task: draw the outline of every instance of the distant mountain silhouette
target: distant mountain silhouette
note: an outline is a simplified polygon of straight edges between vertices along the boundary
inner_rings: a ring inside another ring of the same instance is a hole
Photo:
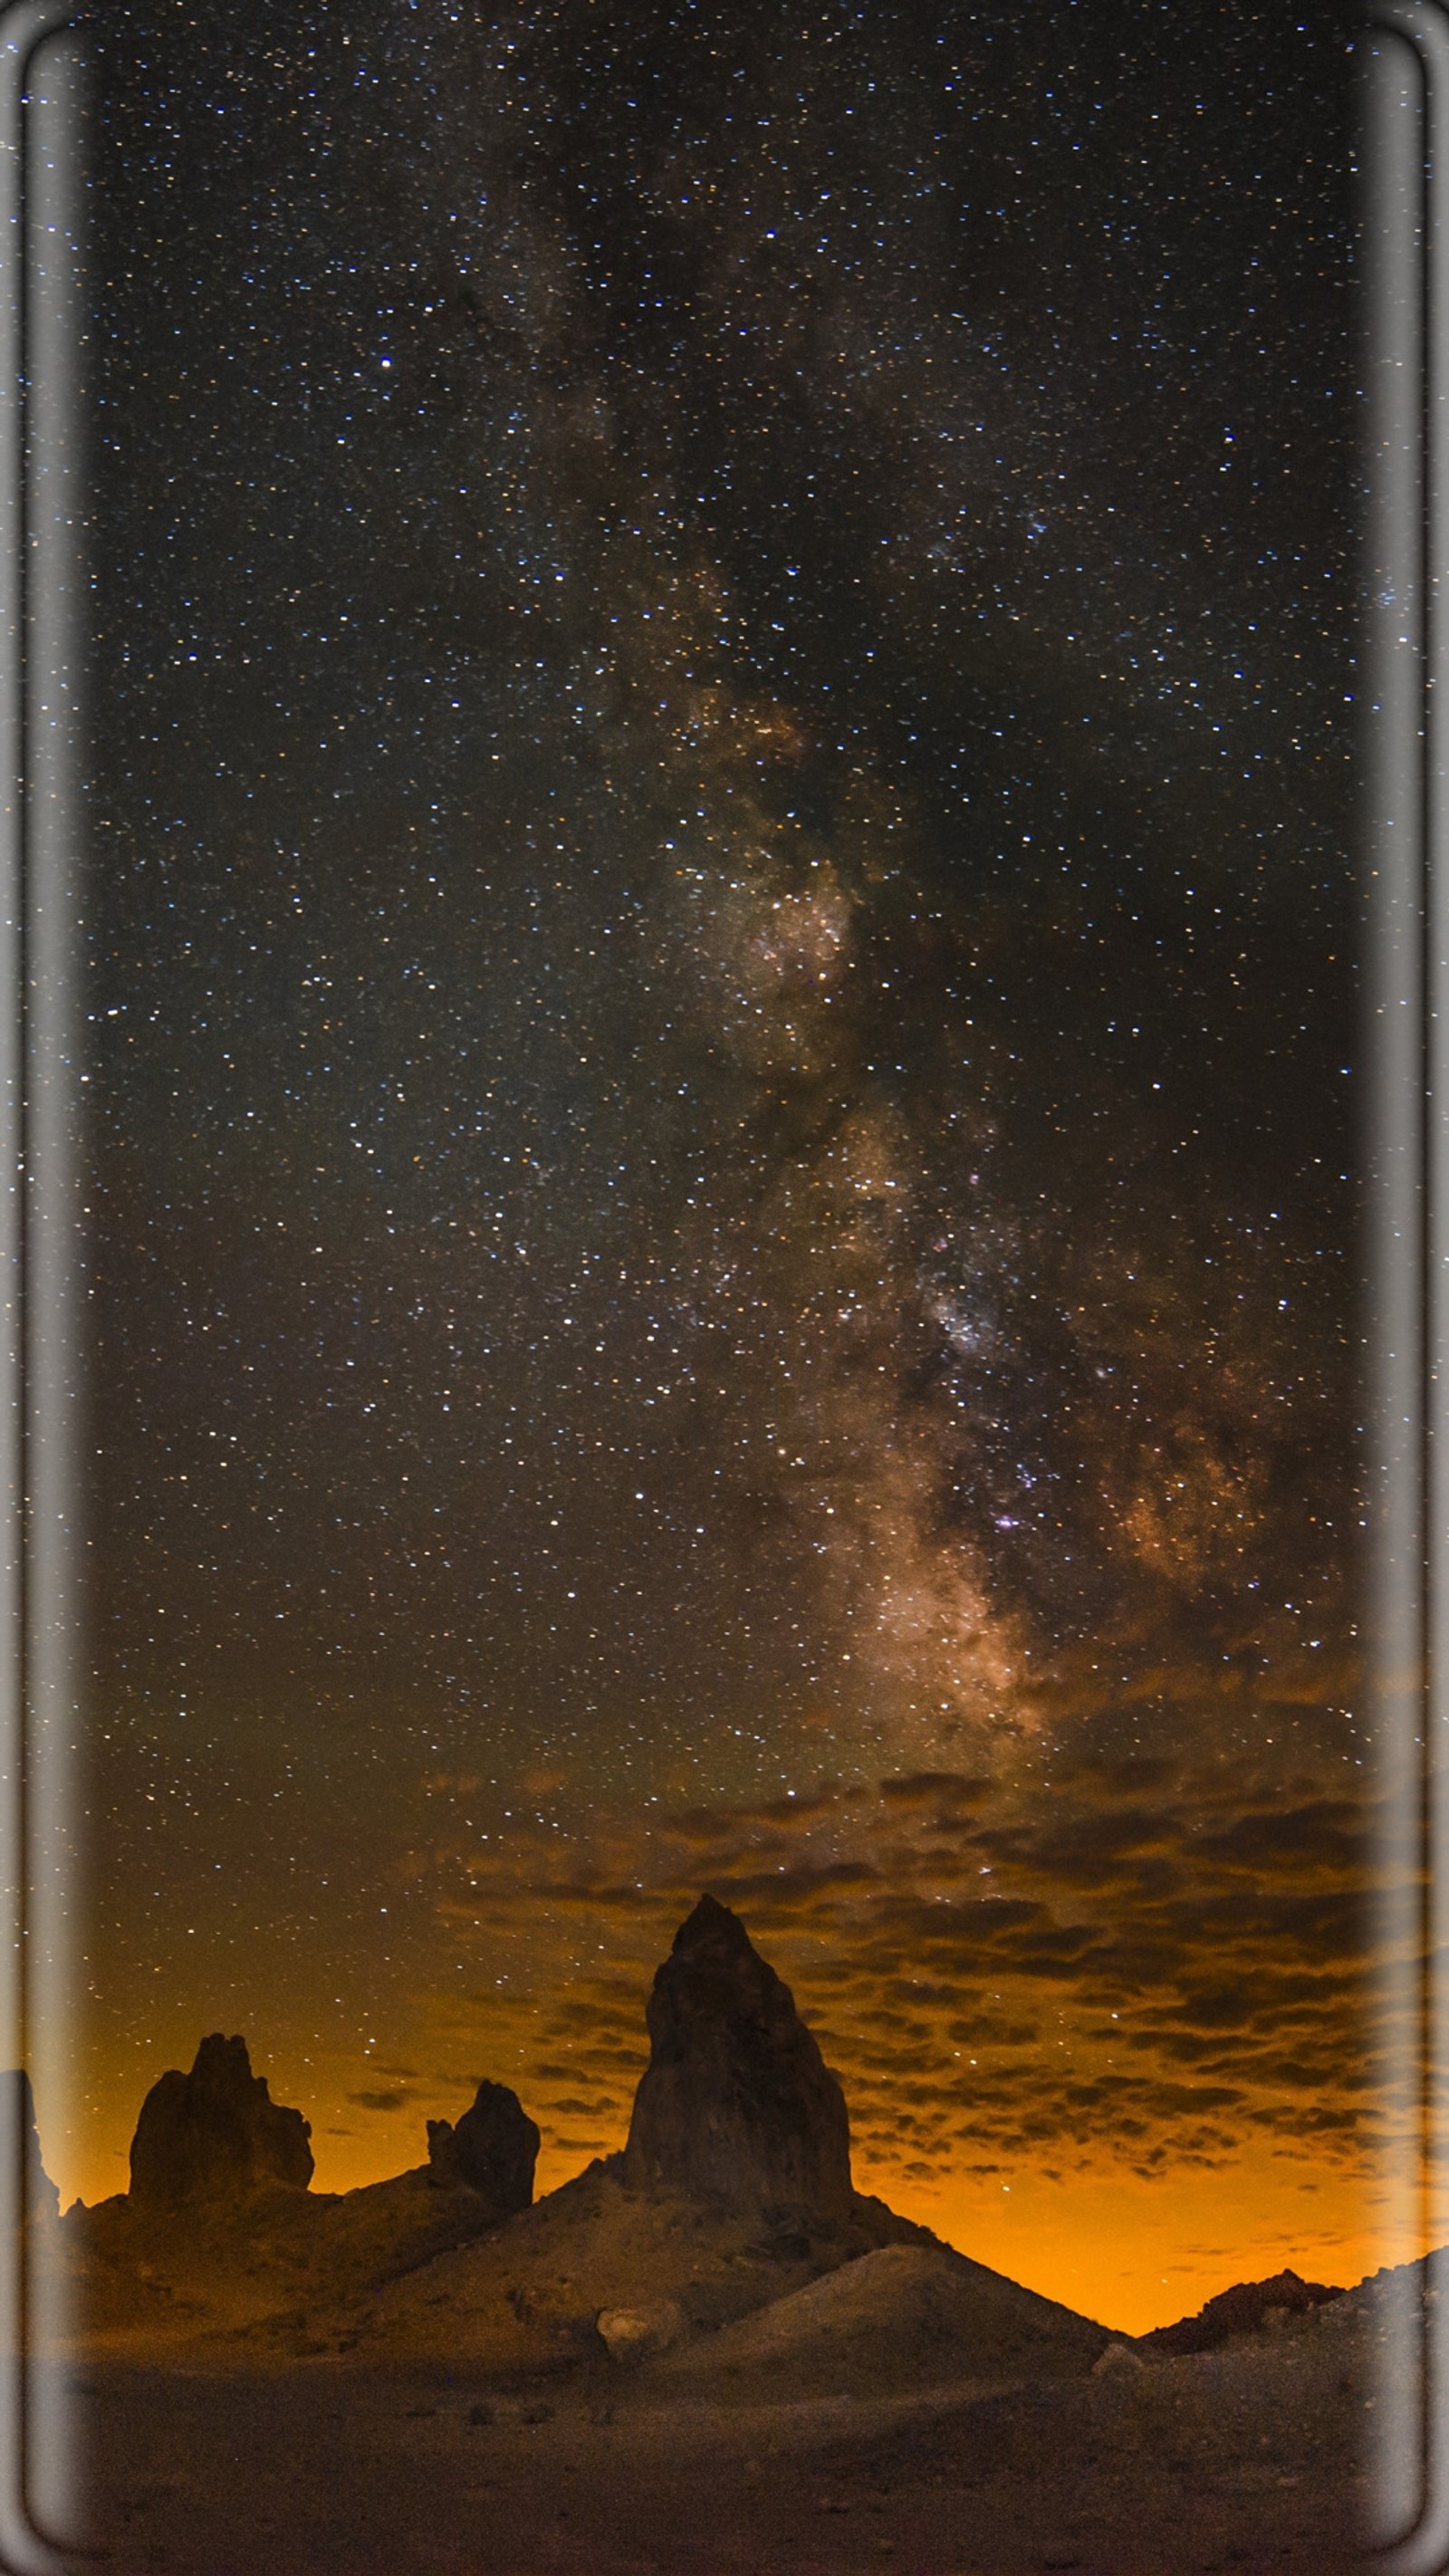
[[[1215,2349],[1233,2337],[1258,2330],[1273,2311],[1299,2314],[1344,2295],[1338,2288],[1304,2281],[1294,2270],[1286,2269],[1257,2283],[1238,2284],[1208,2300],[1200,2311],[1171,2325],[1155,2329],[1139,2339],[1141,2348],[1165,2355],[1198,2353]]]

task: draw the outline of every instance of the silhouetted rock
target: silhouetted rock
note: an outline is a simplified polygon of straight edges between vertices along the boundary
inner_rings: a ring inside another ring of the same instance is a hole
[[[1234,2336],[1257,2331],[1273,2313],[1300,2313],[1344,2295],[1338,2288],[1303,2281],[1293,2270],[1288,2269],[1257,2283],[1238,2284],[1209,2300],[1199,2312],[1172,2325],[1156,2329],[1139,2339],[1144,2347],[1162,2353],[1187,2354],[1211,2351]]]
[[[313,2171],[309,2124],[297,2110],[272,2103],[266,2079],[252,2075],[245,2039],[214,2034],[203,2039],[189,2075],[169,2069],[151,2089],[143,2102],[130,2152],[131,2202],[164,2208],[195,2200],[229,2201],[262,2185],[283,2184],[306,2189]]]
[[[7,2161],[3,2188],[6,2199],[16,2187],[20,2194],[20,2215],[26,2220],[58,2216],[59,2203],[58,2189],[44,2171],[30,2079],[25,2070],[0,2071],[0,2136],[4,2141],[3,2153]]]
[[[434,2180],[441,2184],[466,2184],[489,2199],[503,2215],[531,2206],[540,2132],[511,2089],[487,2080],[479,2083],[473,2104],[455,2126],[447,2121],[427,2121],[429,2167]]]
[[[846,2218],[852,2206],[848,2121],[842,2089],[798,2015],[789,1989],[755,1951],[742,1923],[733,1912],[706,1894],[676,1934],[670,1958],[658,1969],[647,2009],[652,2058],[636,2093],[623,2169],[625,2182],[635,2190],[672,2191],[735,2210],[756,2208],[832,2225]]]

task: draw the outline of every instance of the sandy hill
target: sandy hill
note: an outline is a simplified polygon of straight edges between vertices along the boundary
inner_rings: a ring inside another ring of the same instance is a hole
[[[1110,2340],[1106,2330],[936,2242],[893,2242],[871,2251],[742,2319],[665,2352],[649,2364],[651,2379],[676,2391],[708,2385],[712,2398],[752,2403],[834,2396],[877,2397],[964,2381],[1067,2376],[1089,2372]]]
[[[337,2198],[278,2192],[178,2238],[116,2201],[69,2222],[87,2342],[96,2351],[252,2367],[329,2355],[370,2365],[445,2362],[500,2381],[637,2365],[641,2381],[678,2396],[705,2386],[724,2400],[889,2393],[956,2380],[1053,2376],[1089,2371],[1109,2339],[1105,2329],[961,2256],[875,2199],[855,2194],[845,2217],[807,2228],[702,2206],[682,2195],[633,2191],[616,2156],[502,2223],[480,2230],[475,2196],[438,2190],[425,2169]]]
[[[147,2209],[123,2195],[89,2210],[76,2207],[54,2229],[57,2260],[82,2338],[96,2348],[145,2352],[236,2329],[280,2313],[297,2314],[307,2305],[329,2311],[496,2224],[494,2213],[469,2188],[438,2186],[424,2166],[341,2196],[262,2186],[229,2205],[188,2210],[184,2218]]]
[[[631,2190],[621,2156],[596,2163],[566,2186],[483,2234],[382,2272],[358,2270],[339,2296],[337,2266],[319,2242],[312,2293],[299,2313],[259,2319],[233,2340],[239,2356],[328,2351],[354,2353],[359,2362],[451,2359],[485,2372],[558,2371],[582,2360],[606,2361],[614,2317],[640,2321],[640,2346],[716,2329],[888,2244],[934,2244],[934,2240],[875,2200],[856,2195],[844,2216],[828,2222],[769,2224],[758,2211],[721,2211],[680,2194]],[[634,2338],[621,2326],[614,2354],[630,2352]],[[356,2234],[346,2240],[349,2259],[360,2250]]]

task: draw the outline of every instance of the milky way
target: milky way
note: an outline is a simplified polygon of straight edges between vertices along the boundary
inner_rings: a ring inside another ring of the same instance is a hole
[[[105,1816],[91,2124],[114,2162],[132,2102],[202,2023],[245,2026],[351,2174],[400,2162],[424,2110],[506,2060],[567,2160],[616,2142],[637,2047],[629,2001],[687,1889],[732,1893],[815,2005],[885,2186],[1118,2152],[1143,2173],[1287,2138],[1360,2172],[1353,1849],[1366,1775],[1355,1660],[1351,311],[1347,291],[1352,62],[1329,20],[1046,10],[1018,33],[968,9],[821,9],[771,28],[725,5],[471,14],[433,6],[247,18],[121,8],[98,35],[94,977],[96,1806]],[[1274,1967],[1254,1957],[1245,1904],[1273,1906]]]

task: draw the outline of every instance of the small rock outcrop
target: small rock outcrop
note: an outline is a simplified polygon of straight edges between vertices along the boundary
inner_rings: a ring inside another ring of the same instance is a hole
[[[1255,2332],[1276,2316],[1299,2314],[1345,2295],[1336,2288],[1304,2281],[1294,2270],[1287,2269],[1260,2282],[1238,2284],[1206,2302],[1198,2313],[1167,2327],[1154,2329],[1139,2340],[1152,2351],[1180,2355],[1211,2351],[1237,2335]]]
[[[684,2314],[677,2301],[665,2299],[640,2308],[622,2308],[600,2311],[596,2320],[597,2330],[612,2360],[626,2365],[648,2359],[675,2346],[684,2330]]]
[[[244,2038],[216,2033],[203,2039],[189,2075],[173,2069],[163,2074],[144,2099],[130,2153],[130,2200],[145,2207],[168,2208],[201,2201],[228,2203],[264,2185],[308,2186],[314,2168],[309,2124],[298,2110],[272,2103],[266,2079],[253,2075]]]
[[[472,2106],[455,2125],[445,2120],[427,2122],[429,2169],[438,2184],[465,2184],[489,2199],[503,2216],[526,2208],[532,2204],[535,2168],[541,2133],[511,2089],[487,2080],[480,2082]]]
[[[798,2015],[789,1989],[755,1950],[739,1917],[707,1894],[675,1935],[670,1957],[657,1972],[646,2012],[652,2056],[636,2094],[622,2172],[628,2187],[647,2192],[671,2191],[730,2210],[792,2215],[828,2226],[846,2219],[852,2205],[848,2120],[842,2089]]]
[[[59,2191],[44,2170],[30,2078],[24,2069],[0,2071],[0,2138],[4,2139],[5,2193],[18,2188],[21,2218],[26,2221],[56,2217],[59,2209]]]

